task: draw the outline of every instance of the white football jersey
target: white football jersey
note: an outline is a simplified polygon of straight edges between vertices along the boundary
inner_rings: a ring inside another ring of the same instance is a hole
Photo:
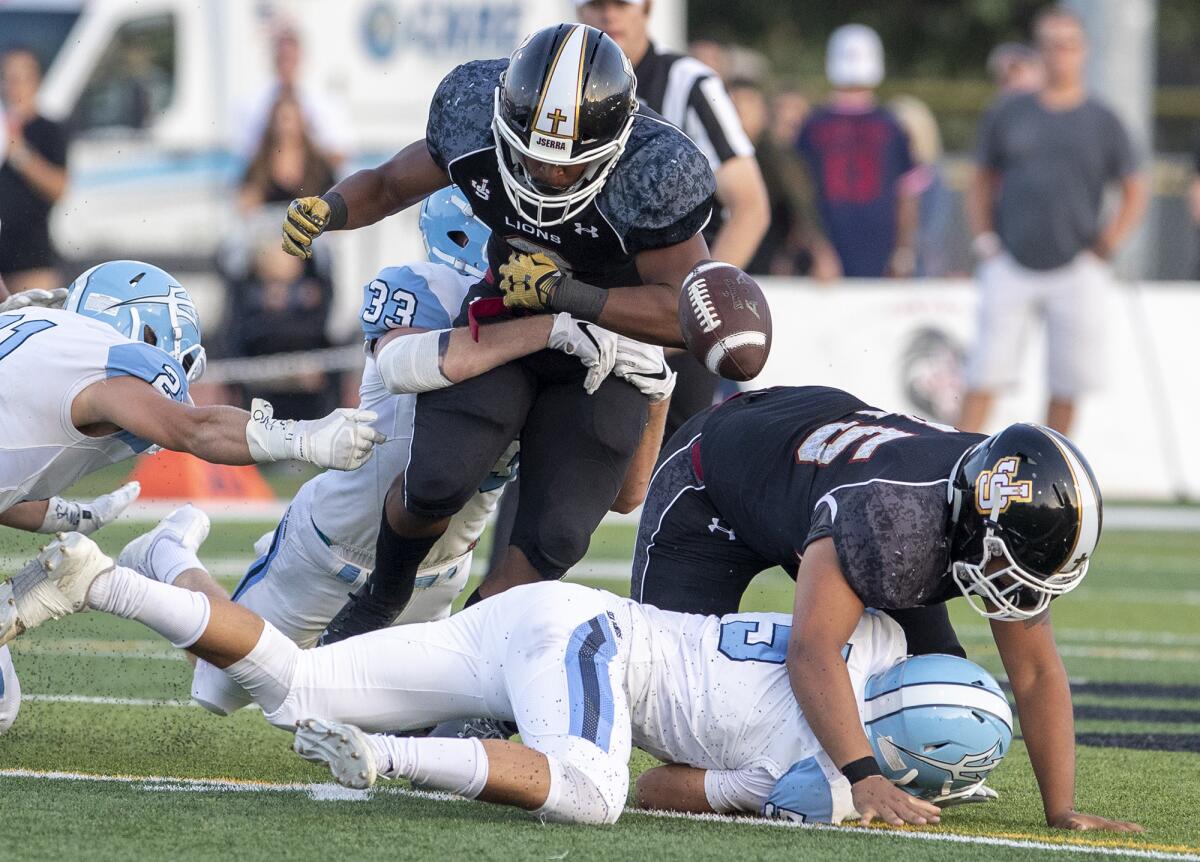
[[[71,410],[75,397],[90,384],[115,376],[133,376],[149,383],[167,397],[187,402],[187,378],[178,362],[157,347],[129,339],[102,322],[66,310],[29,307],[0,317],[0,512],[21,501],[43,499],[61,493],[81,477],[149,449],[152,444],[124,431],[98,438],[85,436],[72,425]]]
[[[416,395],[394,395],[386,389],[372,356],[368,354],[360,388],[360,407],[379,414],[373,426],[388,438],[376,446],[368,462],[354,471],[328,471],[306,482],[295,499],[307,502],[315,528],[340,557],[366,568],[372,567],[384,499],[394,479],[406,469],[410,451]],[[423,261],[386,269],[366,287],[361,315],[363,332],[368,341],[383,336],[391,328],[412,326],[430,329],[449,329],[467,291],[478,279],[441,264]],[[497,465],[497,470],[457,515],[421,566],[427,569],[462,556],[477,542],[509,476],[515,474],[516,454],[515,443]]]
[[[745,613],[718,617],[665,613],[651,606],[642,606],[651,636],[631,656],[630,694],[634,744],[662,759],[710,770],[761,770],[775,780],[795,762],[817,755],[822,749],[795,699],[784,662],[790,633],[791,616],[777,613]],[[857,700],[861,704],[867,677],[890,666],[906,654],[906,639],[899,625],[888,616],[869,610],[864,614],[843,652]]]

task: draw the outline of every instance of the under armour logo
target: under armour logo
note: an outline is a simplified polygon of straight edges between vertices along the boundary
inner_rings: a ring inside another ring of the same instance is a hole
[[[485,178],[481,180],[471,180],[472,187],[476,195],[481,199],[486,201],[490,199],[489,179]]]
[[[729,541],[736,541],[736,537],[735,533],[732,529],[722,526],[719,518],[714,517],[708,527],[710,533],[722,532],[726,534]]]
[[[598,238],[599,231],[597,227],[593,225],[589,226],[585,226],[579,222],[574,222],[575,232],[579,235],[587,234],[592,238]]]
[[[1014,481],[1020,464],[1019,457],[1009,456],[999,460],[990,470],[982,470],[976,483],[976,506],[979,514],[995,516],[1006,511],[1013,502],[1032,502],[1032,481]]]

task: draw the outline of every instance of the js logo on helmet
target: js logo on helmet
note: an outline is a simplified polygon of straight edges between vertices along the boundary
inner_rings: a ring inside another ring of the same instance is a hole
[[[1032,502],[1032,481],[1015,481],[1019,463],[1019,458],[1011,456],[1000,459],[990,470],[981,471],[976,484],[976,506],[979,513],[984,515],[1004,513],[1013,502]]]

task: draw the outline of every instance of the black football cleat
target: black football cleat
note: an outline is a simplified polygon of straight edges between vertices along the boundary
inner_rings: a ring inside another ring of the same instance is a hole
[[[346,639],[390,626],[404,609],[404,605],[386,601],[372,594],[369,581],[357,591],[349,595],[349,600],[330,622],[318,640],[318,646],[326,646]]]

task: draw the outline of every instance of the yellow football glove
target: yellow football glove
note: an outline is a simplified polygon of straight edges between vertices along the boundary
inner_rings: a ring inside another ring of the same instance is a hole
[[[565,277],[556,264],[544,253],[512,253],[507,263],[498,267],[501,277],[500,286],[506,308],[539,311],[549,310],[556,290]]]
[[[293,200],[289,206],[283,226],[283,250],[292,255],[307,259],[312,257],[312,241],[328,227],[331,210],[329,204],[320,197],[312,196]]]

